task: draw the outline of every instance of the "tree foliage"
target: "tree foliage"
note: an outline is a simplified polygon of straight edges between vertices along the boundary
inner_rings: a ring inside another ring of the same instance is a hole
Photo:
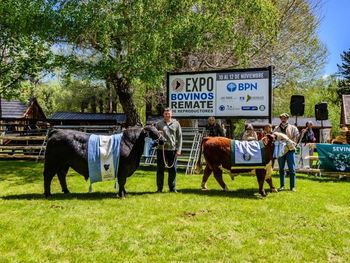
[[[218,49],[215,44],[213,49],[202,49],[197,53],[193,52],[187,56],[183,68],[189,70],[255,67],[264,67],[268,65],[273,65],[275,69],[274,76],[276,85],[281,86],[285,83],[297,80],[302,81],[311,80],[316,77],[324,65],[327,54],[326,48],[319,40],[317,34],[317,30],[321,17],[319,9],[321,8],[321,0],[306,1],[304,0],[283,0],[279,1],[270,1],[268,5],[260,6],[260,17],[256,20],[252,19],[246,7],[253,3],[246,3],[235,11],[239,13],[239,18],[234,21],[229,35],[236,39],[232,42],[228,41],[224,43],[223,49]]]
[[[338,93],[340,99],[343,94],[350,94],[350,49],[347,51],[345,51],[341,54],[342,64],[338,66],[339,73],[338,73],[341,78],[338,83],[338,88],[339,86]]]
[[[274,65],[277,82],[280,85],[296,77],[304,79],[308,76],[313,76],[324,60],[325,50],[318,40],[315,33],[319,19],[314,11],[320,0],[312,1],[317,4],[313,6],[306,0],[283,0],[279,1],[263,0],[214,0],[210,1],[198,0],[104,0],[98,1],[88,0],[84,1],[76,0],[26,0],[22,1],[8,0],[6,6],[1,10],[4,17],[0,21],[10,29],[18,28],[18,34],[30,40],[38,40],[37,45],[42,40],[55,44],[52,49],[57,65],[63,68],[64,72],[79,80],[104,81],[108,92],[112,87],[117,95],[124,111],[128,117],[127,124],[132,125],[141,123],[139,112],[135,104],[135,99],[142,104],[142,99],[153,89],[157,90],[164,85],[165,73],[171,71],[194,71],[212,69],[254,67]]]
[[[258,33],[261,38],[273,38],[277,12],[273,5],[267,0],[226,1],[160,0],[154,1],[139,0],[135,1],[50,1],[44,2],[46,6],[43,10],[51,10],[42,14],[45,21],[51,21],[44,30],[39,31],[41,37],[54,41],[58,45],[60,44],[66,48],[60,54],[60,60],[68,72],[103,80],[115,88],[124,111],[128,117],[128,125],[139,124],[140,119],[132,98],[135,88],[140,89],[144,87],[159,87],[163,81],[166,72],[180,69],[183,65],[183,58],[191,54],[208,54],[216,52],[229,52],[234,55],[236,61],[244,61],[246,48],[255,41],[251,36]],[[135,82],[140,85],[134,87]],[[240,29],[245,27],[245,32]],[[250,35],[244,34],[251,31]]]
[[[29,80],[33,82],[37,81],[45,69],[49,69],[50,53],[50,45],[48,41],[45,41],[33,35],[28,34],[27,21],[29,16],[32,16],[37,7],[30,5],[29,1],[23,1],[23,3],[19,4],[14,1],[2,1],[0,7],[0,95],[7,98],[15,96],[19,96],[19,88],[22,80]]]
[[[323,43],[318,39],[317,31],[321,18],[322,0],[282,0],[275,2],[280,14],[278,26],[277,41],[271,44],[267,45],[262,53],[257,55],[254,61],[259,65],[264,64],[270,64],[275,66],[275,77],[276,85],[280,86],[287,82],[296,81],[311,81],[318,77],[320,72],[324,67],[327,56],[327,51]]]

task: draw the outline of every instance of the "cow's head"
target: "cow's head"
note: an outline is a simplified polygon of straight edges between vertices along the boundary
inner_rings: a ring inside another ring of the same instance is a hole
[[[267,134],[262,138],[264,145],[272,145],[276,139],[276,136],[273,134]]]
[[[147,137],[149,137],[153,140],[154,140],[156,144],[162,145],[164,144],[166,140],[160,132],[153,126],[148,125],[143,128],[143,131]]]

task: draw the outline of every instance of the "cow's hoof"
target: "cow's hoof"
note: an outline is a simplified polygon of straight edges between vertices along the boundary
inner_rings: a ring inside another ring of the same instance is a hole
[[[278,190],[276,188],[272,188],[270,189],[271,193],[278,193]]]
[[[206,187],[206,183],[202,183],[201,186],[201,190],[206,191],[204,190],[208,190],[207,185]]]
[[[228,192],[229,190],[227,186],[226,185],[223,189],[224,192]]]
[[[52,198],[52,194],[50,193],[44,193],[45,198],[49,199],[51,196]]]
[[[65,194],[69,194],[71,192],[68,190],[64,190],[63,193]]]
[[[230,176],[231,180],[235,180],[235,174],[232,174],[231,172]]]
[[[268,195],[264,192],[260,192],[260,194],[262,197],[266,197]]]

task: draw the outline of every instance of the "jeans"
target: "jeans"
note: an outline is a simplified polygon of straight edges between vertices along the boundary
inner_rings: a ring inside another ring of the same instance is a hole
[[[285,164],[287,161],[287,165],[289,170],[290,182],[290,189],[291,189],[295,187],[296,179],[296,170],[295,155],[295,151],[289,151],[283,156],[278,158],[279,169],[280,181],[280,185],[281,187],[285,186],[285,172],[284,170]]]
[[[169,168],[168,169],[168,182],[169,190],[171,191],[175,191],[176,189],[176,151],[174,150],[165,150],[164,153],[167,165],[170,166],[174,163],[173,167]],[[164,178],[164,174],[165,166],[163,158],[163,150],[157,150],[157,188],[158,192],[163,190]]]

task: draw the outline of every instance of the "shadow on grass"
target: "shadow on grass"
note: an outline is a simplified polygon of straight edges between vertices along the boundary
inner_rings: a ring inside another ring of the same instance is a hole
[[[0,181],[9,181],[15,183],[13,184],[21,185],[29,183],[34,183],[42,180],[43,175],[42,174],[43,168],[42,164],[38,163],[34,161],[22,161],[18,160],[14,161],[0,161]]]
[[[311,174],[297,174],[297,180],[306,180],[323,183],[331,182],[336,183],[350,183],[350,178],[345,177],[341,178],[337,177],[338,176],[333,177],[329,176],[318,176]],[[274,174],[273,177],[276,181],[277,180],[279,179],[279,175]],[[286,178],[289,178],[288,174],[287,173]]]
[[[4,200],[46,200],[50,201],[59,200],[71,200],[75,199],[80,200],[89,200],[112,199],[120,199],[117,192],[96,192],[92,193],[71,193],[67,194],[61,193],[54,193],[51,197],[47,198],[43,194],[39,193],[31,193],[11,195],[1,196],[0,198]],[[234,198],[249,199],[260,199],[262,198],[256,189],[250,188],[252,189],[245,189],[231,190],[227,192],[220,190],[213,189],[204,191],[200,189],[180,189],[178,194],[191,194],[205,196],[218,196]],[[139,196],[151,194],[155,194],[159,195],[166,194],[174,194],[165,192],[163,193],[156,193],[152,191],[146,191],[142,192],[127,192],[126,198],[129,196]],[[267,194],[271,194],[268,190]]]
[[[68,194],[60,193],[54,193],[51,197],[47,198],[43,195],[45,194],[35,193],[20,194],[3,196],[2,195],[1,199],[6,200],[40,200],[40,199],[44,200],[46,199],[50,201],[51,200],[55,200],[76,199],[84,199],[89,200],[100,199],[117,198],[117,194],[114,192],[115,193],[109,192],[97,192],[95,193],[72,193]]]
[[[21,194],[1,196],[0,198],[4,200],[41,200],[39,199],[46,200],[44,199],[51,200],[67,200],[71,199],[86,200],[112,199],[120,199],[117,192],[97,192],[91,193],[85,192],[87,193],[71,193],[67,194],[61,193],[54,193],[51,197],[47,198],[43,194],[37,193],[33,193]],[[128,191],[127,196],[136,196],[149,194],[153,194],[154,192],[147,191],[145,192],[129,192]]]
[[[350,183],[350,180],[346,178],[330,177],[321,177],[312,175],[306,176],[308,175],[304,176],[296,179],[308,180],[323,183],[331,182],[336,183]]]
[[[264,198],[259,194],[257,189],[255,188],[241,189],[234,190],[230,190],[226,192],[222,190],[213,189],[211,190],[191,189],[187,188],[189,189],[180,189],[179,192],[185,194],[192,194],[206,196],[218,196],[234,198],[249,199],[259,199]],[[267,194],[267,195],[271,194],[269,190],[265,190]]]

